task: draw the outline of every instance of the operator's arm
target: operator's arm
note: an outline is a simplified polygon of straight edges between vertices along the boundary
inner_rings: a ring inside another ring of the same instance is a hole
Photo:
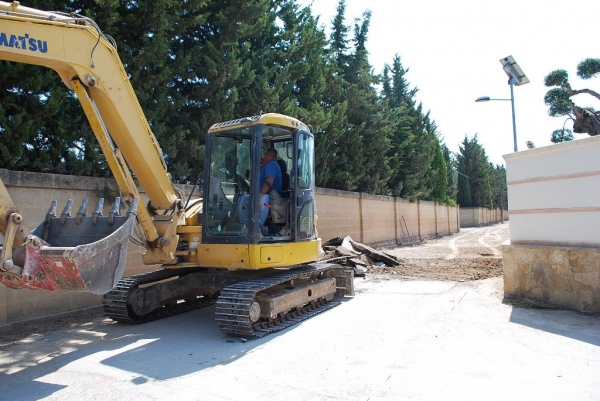
[[[272,177],[266,177],[265,182],[259,192],[259,196],[263,195],[264,194],[269,193],[274,182],[274,178]]]
[[[264,182],[262,186],[259,190],[259,196],[269,193],[275,184],[275,180],[278,175],[280,175],[279,168],[278,164],[274,161],[270,161],[261,168],[261,180],[263,176],[265,177]]]

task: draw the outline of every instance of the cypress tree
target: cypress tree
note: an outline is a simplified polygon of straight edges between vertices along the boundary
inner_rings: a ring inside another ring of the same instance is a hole
[[[329,96],[338,92],[340,98],[342,97],[335,82],[333,64],[327,51],[328,41],[323,29],[318,27],[318,20],[312,16],[309,7],[300,9],[294,0],[282,2],[277,13],[283,24],[279,31],[276,58],[282,69],[286,68],[288,77],[281,87],[278,99],[283,113],[296,117],[313,127],[315,138],[316,180],[317,186],[326,186],[333,170],[331,146],[335,141],[333,135],[337,131],[333,128],[341,116],[345,116],[346,103],[330,102]]]
[[[418,88],[410,89],[405,75],[408,71],[402,65],[400,57],[396,54],[392,66],[383,72],[392,76],[384,78],[388,85],[383,87],[382,95],[386,98],[390,107],[403,111],[402,116],[396,126],[392,139],[393,151],[397,155],[394,159],[396,173],[391,175],[391,179],[388,185],[395,194],[411,199],[428,199],[434,186],[433,179],[433,171],[431,167],[439,141],[437,137],[437,128],[434,122],[430,120],[429,113],[424,113],[421,104],[417,104],[415,98]]]
[[[327,162],[330,173],[323,185],[330,188],[348,190],[357,190],[361,176],[360,168],[362,161],[361,151],[362,139],[358,131],[348,119],[350,112],[350,101],[349,87],[346,77],[349,67],[348,42],[348,28],[345,24],[345,0],[340,0],[333,22],[329,51],[332,62],[332,73],[329,77],[327,85],[329,94],[324,101],[326,108],[330,108],[334,112],[332,122],[326,129],[327,134],[325,139],[328,143]]]
[[[457,155],[458,169],[460,174],[458,184],[458,203],[464,207],[491,207],[493,198],[491,181],[493,181],[492,174],[493,168],[491,167],[483,148],[478,142],[476,134],[470,141],[466,135],[464,139]],[[468,179],[468,181],[463,180]]]
[[[446,193],[448,185],[447,169],[441,147],[437,141],[434,145],[436,149],[434,157],[431,166],[434,175],[432,192],[431,193],[431,200],[438,202],[447,202],[447,197]]]
[[[444,159],[446,165],[447,173],[447,184],[446,196],[448,203],[452,204],[456,204],[457,189],[458,181],[458,173],[456,169],[456,161],[452,154],[445,144],[441,146]]]

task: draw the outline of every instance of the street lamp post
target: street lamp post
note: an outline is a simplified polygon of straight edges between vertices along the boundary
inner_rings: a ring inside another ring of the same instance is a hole
[[[483,96],[476,99],[476,102],[481,102],[493,100],[498,100],[511,101],[512,111],[513,134],[514,148],[514,152],[518,152],[516,125],[514,101],[514,85],[519,86],[530,82],[512,56],[508,56],[500,60],[503,66],[504,71],[508,75],[509,79],[508,83],[510,87],[511,95],[511,99],[493,99],[487,96]]]
[[[514,151],[514,152],[518,152],[517,138],[516,127],[515,111],[514,100],[514,87],[515,81],[514,77],[510,77],[509,81],[511,96],[512,115],[513,129]]]
[[[502,184],[503,178],[501,174],[499,174],[499,178],[500,196],[500,211],[501,223],[505,222],[504,221],[504,212],[503,214],[504,207],[503,194],[504,190]]]

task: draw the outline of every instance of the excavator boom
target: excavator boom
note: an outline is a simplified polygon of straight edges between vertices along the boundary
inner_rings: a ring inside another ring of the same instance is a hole
[[[50,290],[78,290],[105,293],[113,287],[123,274],[128,237],[132,234],[136,221],[141,225],[148,250],[146,257],[150,262],[172,264],[176,263],[175,251],[178,243],[176,227],[184,223],[181,196],[170,182],[162,152],[150,128],[120,60],[113,40],[102,32],[93,20],[85,17],[46,12],[21,6],[18,2],[9,3],[0,1],[0,59],[4,60],[48,67],[56,71],[66,85],[76,93],[116,181],[125,204],[130,207],[131,222],[125,224],[125,217],[111,218],[107,229],[99,229],[104,218],[96,214],[93,221],[85,216],[85,207],[78,217],[70,217],[70,204],[58,218],[51,207],[45,222],[24,241],[13,236],[24,231],[24,222],[3,185],[0,231],[6,238],[3,248],[0,278],[6,285],[17,288],[40,288]],[[147,209],[142,201],[133,176],[145,190],[150,200]],[[148,209],[154,213],[169,212],[169,217],[155,221]],[[107,250],[118,242],[121,251]],[[20,258],[16,264],[12,253]],[[119,209],[113,215],[120,215]]]

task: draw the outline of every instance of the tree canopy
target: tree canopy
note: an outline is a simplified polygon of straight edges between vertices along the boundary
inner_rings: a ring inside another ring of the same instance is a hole
[[[587,94],[600,101],[600,94],[594,90],[588,89],[573,89],[569,81],[569,77],[566,70],[560,69],[551,72],[545,78],[545,86],[552,87],[545,95],[544,100],[549,109],[548,114],[553,117],[570,117],[573,121],[573,132],[578,133],[586,133],[591,136],[600,135],[600,113],[592,108],[580,107],[574,102],[573,97],[582,94]],[[582,79],[587,80],[595,77],[600,74],[600,59],[588,58],[579,63],[577,67],[577,75]],[[561,142],[565,140],[569,140],[569,135],[558,134],[556,129],[552,135],[552,142]]]
[[[494,203],[480,173],[475,173],[469,163],[484,164],[484,152],[465,138],[464,147],[456,158],[442,142],[435,120],[416,99],[418,89],[409,83],[400,56],[396,55],[380,74],[374,73],[366,46],[372,15],[367,9],[357,21],[347,24],[345,0],[340,0],[328,37],[319,18],[293,0],[206,0],[134,2],[122,0],[30,0],[26,6],[47,10],[79,13],[94,19],[102,29],[116,39],[119,54],[150,125],[163,151],[169,171],[176,182],[194,182],[203,166],[205,133],[213,123],[266,112],[278,112],[294,116],[312,126],[316,140],[317,185],[337,189],[436,201],[453,204],[458,196],[465,206]],[[74,94],[65,88],[52,70],[0,60],[0,168],[91,176],[109,177],[111,173]],[[469,186],[471,195],[467,196],[460,177],[475,175]]]
[[[560,129],[554,130],[551,136],[551,142],[556,143],[560,143],[570,141],[572,141],[574,138],[572,131],[573,130],[562,128],[564,129]]]

